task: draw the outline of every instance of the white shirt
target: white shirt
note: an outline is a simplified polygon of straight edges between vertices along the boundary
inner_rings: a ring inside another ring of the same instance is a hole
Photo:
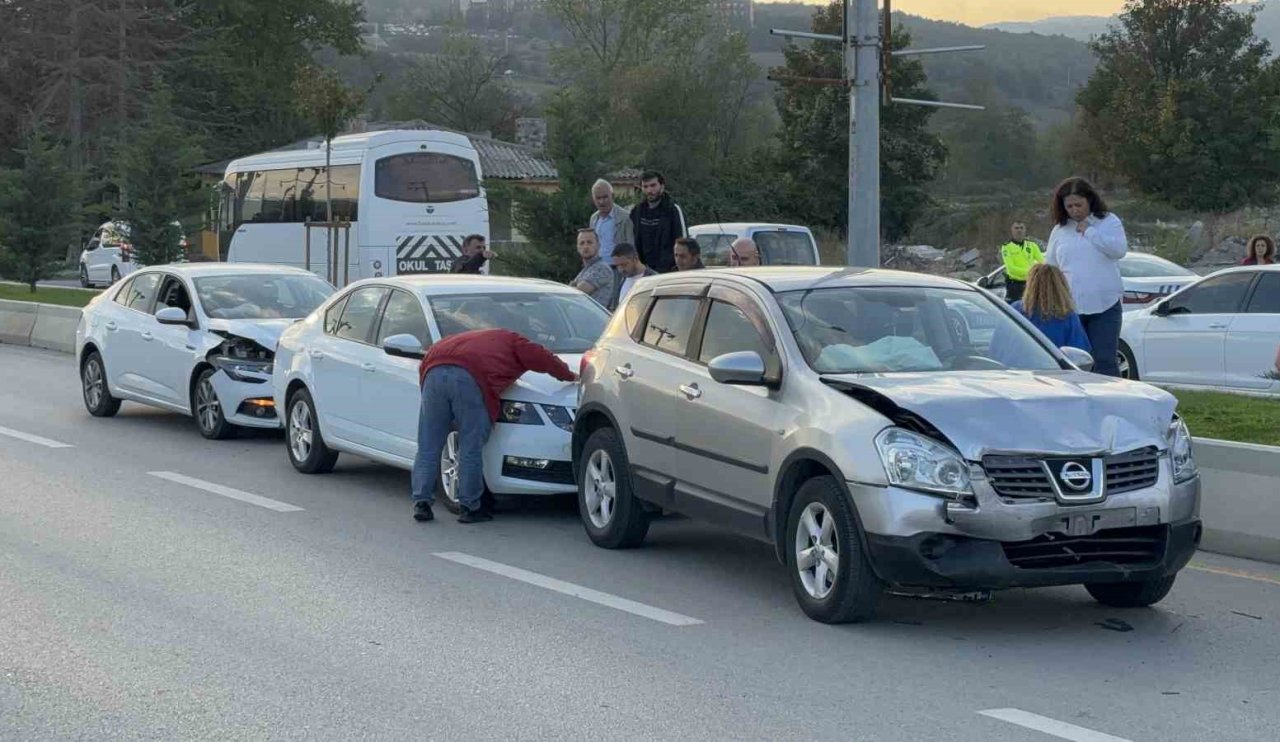
[[[1048,264],[1057,266],[1063,271],[1069,284],[1077,314],[1099,314],[1109,309],[1122,299],[1124,289],[1119,268],[1119,260],[1127,254],[1127,238],[1120,219],[1109,212],[1102,220],[1090,214],[1086,221],[1087,228],[1083,234],[1077,232],[1076,222],[1069,220],[1067,224],[1055,226],[1051,233],[1045,258]]]
[[[635,276],[627,276],[622,282],[619,295],[619,305],[621,305],[621,301],[626,297],[639,277]]]

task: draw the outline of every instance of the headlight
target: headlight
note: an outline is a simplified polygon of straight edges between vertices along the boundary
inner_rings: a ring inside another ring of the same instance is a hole
[[[502,400],[498,422],[523,425],[544,425],[543,421],[532,403],[507,400]]]
[[[1193,456],[1191,436],[1187,427],[1180,417],[1175,416],[1170,424],[1167,435],[1170,448],[1170,455],[1175,483],[1185,482],[1193,478],[1199,473]]]
[[[946,495],[963,495],[972,494],[968,464],[957,452],[927,437],[899,428],[890,428],[880,432],[875,441],[890,483],[905,488]]]
[[[573,428],[574,418],[572,411],[568,408],[562,406],[546,405],[540,405],[553,425],[567,432],[572,432]]]
[[[214,356],[210,360],[215,367],[223,371],[231,378],[238,381],[254,383],[265,383],[270,380],[273,370],[273,361],[260,361],[224,356]]]

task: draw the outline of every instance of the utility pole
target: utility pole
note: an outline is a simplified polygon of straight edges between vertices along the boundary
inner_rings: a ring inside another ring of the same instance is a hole
[[[850,97],[848,207],[846,259],[849,266],[880,268],[880,105],[891,103],[983,111],[983,106],[933,101],[895,98],[886,94],[887,75],[892,57],[982,50],[981,45],[909,50],[887,51],[891,41],[891,0],[884,0],[883,27],[878,0],[844,0],[844,32],[841,36],[776,29],[769,30],[772,35],[820,41],[838,42],[843,46],[843,79],[801,78],[771,75],[770,80],[803,84],[835,85],[847,88]]]

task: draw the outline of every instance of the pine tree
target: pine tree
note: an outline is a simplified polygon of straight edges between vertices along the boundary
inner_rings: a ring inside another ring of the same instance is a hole
[[[0,271],[27,284],[34,294],[38,281],[51,277],[60,265],[68,244],[76,239],[79,228],[80,189],[67,164],[66,147],[50,141],[41,129],[35,129],[18,152],[22,166],[0,172]]]

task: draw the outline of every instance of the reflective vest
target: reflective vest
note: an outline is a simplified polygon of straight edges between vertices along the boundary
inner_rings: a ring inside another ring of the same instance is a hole
[[[1037,263],[1043,263],[1045,259],[1042,251],[1038,244],[1031,240],[1025,240],[1022,245],[1010,242],[1001,247],[1001,251],[1007,279],[1021,281],[1026,281],[1030,268]]]

